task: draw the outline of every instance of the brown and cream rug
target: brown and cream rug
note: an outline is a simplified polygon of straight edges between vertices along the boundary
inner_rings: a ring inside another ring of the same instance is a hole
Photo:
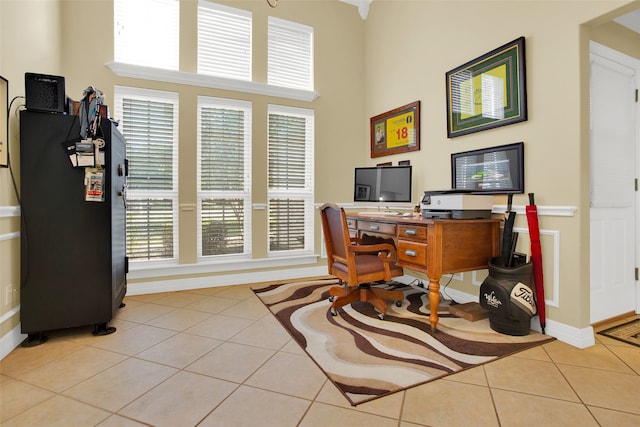
[[[636,319],[617,326],[606,329],[602,331],[598,332],[599,334],[625,342],[640,347],[640,319]]]
[[[449,315],[447,301],[439,309],[440,320],[437,333],[430,332],[428,300],[424,289],[395,284],[387,287],[401,290],[406,294],[401,308],[390,303],[384,320],[379,319],[371,305],[366,303],[355,303],[340,309],[337,316],[331,316],[327,290],[339,282],[331,277],[256,287],[252,289],[298,343],[353,405],[361,403],[421,384],[536,346],[554,339],[533,331],[530,335],[517,337],[500,334],[490,329],[488,319],[472,322]]]

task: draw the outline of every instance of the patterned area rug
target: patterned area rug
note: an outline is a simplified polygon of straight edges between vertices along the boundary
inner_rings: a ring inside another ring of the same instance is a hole
[[[640,347],[640,319],[636,319],[629,322],[598,332],[599,334],[622,341]]]
[[[388,285],[387,288],[403,290],[405,297],[401,308],[390,303],[384,320],[380,320],[370,304],[357,302],[340,309],[337,316],[331,316],[327,290],[338,283],[336,279],[327,278],[257,287],[253,289],[256,294],[307,353],[354,406],[358,404],[443,377],[535,346],[554,339],[533,331],[527,336],[516,337],[500,334],[490,329],[488,318],[473,322],[449,315],[447,301],[439,309],[440,320],[437,333],[431,332],[429,323],[428,300],[424,289],[398,284]]]

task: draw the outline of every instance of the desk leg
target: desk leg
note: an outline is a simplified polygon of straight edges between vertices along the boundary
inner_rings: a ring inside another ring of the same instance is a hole
[[[439,318],[438,315],[438,309],[440,301],[440,296],[439,292],[440,286],[440,277],[436,278],[430,278],[429,289],[429,293],[428,295],[430,307],[430,318],[431,328],[432,332],[436,332]]]

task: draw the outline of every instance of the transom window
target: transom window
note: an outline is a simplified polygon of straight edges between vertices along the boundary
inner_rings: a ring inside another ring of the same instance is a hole
[[[179,36],[180,4],[179,0],[114,0],[114,61],[130,64],[173,70],[179,70]]]

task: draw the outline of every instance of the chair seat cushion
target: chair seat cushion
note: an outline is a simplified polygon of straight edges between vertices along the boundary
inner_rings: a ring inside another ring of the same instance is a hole
[[[359,255],[355,257],[357,275],[363,275],[381,272],[383,268],[383,261],[376,255]],[[333,262],[332,268],[348,275],[348,265],[338,262]],[[403,271],[400,267],[396,266],[394,261],[389,264],[392,276],[402,275]]]

